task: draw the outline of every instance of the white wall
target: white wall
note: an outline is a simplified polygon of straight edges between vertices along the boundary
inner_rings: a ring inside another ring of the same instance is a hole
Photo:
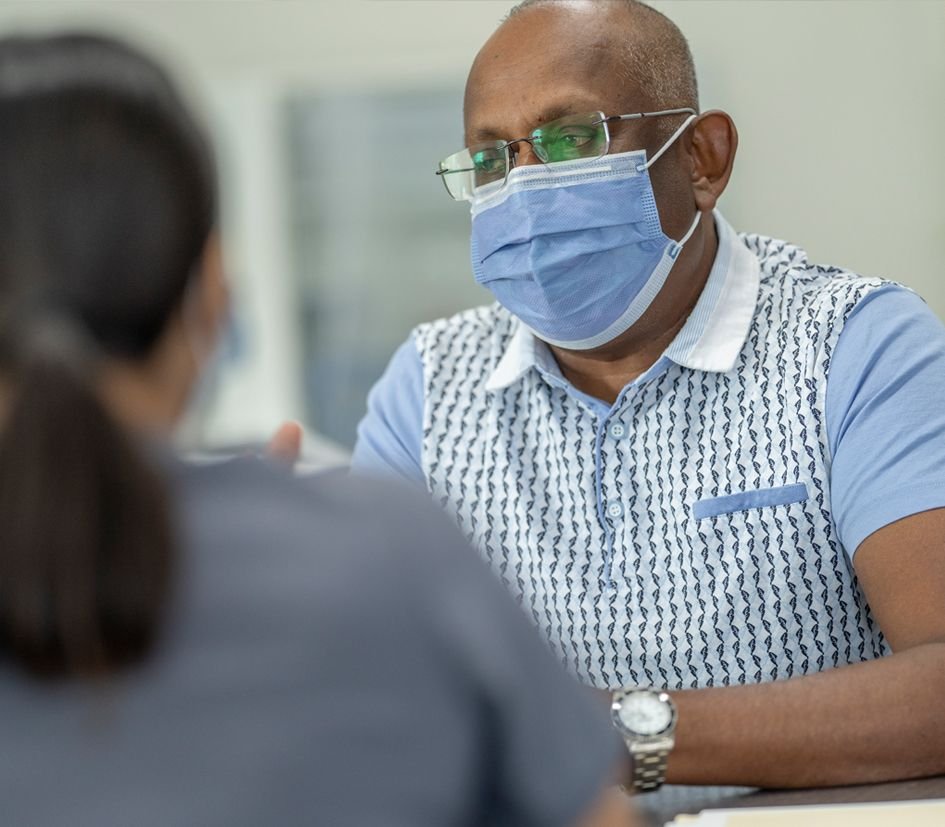
[[[736,227],[781,236],[806,246],[813,259],[899,279],[919,290],[939,314],[945,317],[945,288],[941,253],[945,237],[945,151],[945,2],[916,0],[771,0],[659,0],[654,4],[677,21],[689,37],[702,78],[703,106],[728,109],[741,129],[737,168],[722,206]],[[0,33],[24,27],[98,26],[132,36],[170,61],[205,104],[223,150],[231,263],[247,315],[260,337],[250,367],[228,386],[211,426],[216,437],[227,440],[259,437],[283,417],[302,413],[297,370],[303,357],[287,317],[293,298],[286,238],[280,101],[290,90],[460,87],[473,54],[511,5],[504,0],[243,0],[48,2],[0,2]],[[466,260],[455,262],[457,278],[468,278]],[[456,136],[461,138],[460,101],[456,100]]]
[[[670,0],[656,4],[686,31],[704,78],[703,106],[729,110],[741,130],[736,169],[724,207],[735,226],[786,238],[805,246],[814,260],[903,281],[923,294],[939,315],[945,317],[945,204],[945,151],[945,2],[833,2],[794,0],[787,2],[682,2]]]

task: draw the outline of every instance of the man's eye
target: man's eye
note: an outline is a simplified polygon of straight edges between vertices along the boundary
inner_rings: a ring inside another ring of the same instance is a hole
[[[594,140],[595,134],[593,130],[575,129],[560,133],[556,140],[563,146],[571,148],[578,148],[586,145],[590,143]]]
[[[476,171],[484,173],[494,173],[501,172],[504,165],[504,159],[479,153],[473,158]]]

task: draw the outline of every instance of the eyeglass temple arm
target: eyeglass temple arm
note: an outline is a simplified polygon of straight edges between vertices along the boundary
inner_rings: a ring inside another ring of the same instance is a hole
[[[697,114],[695,110],[686,106],[685,108],[680,108],[650,112],[637,113],[631,114],[610,116],[605,118],[605,122],[610,122],[634,120],[650,117],[665,116],[679,114],[686,114],[693,115]]]

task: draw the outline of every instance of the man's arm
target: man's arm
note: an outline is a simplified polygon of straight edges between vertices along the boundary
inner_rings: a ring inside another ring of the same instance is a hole
[[[358,426],[358,437],[352,459],[353,471],[401,478],[413,482],[423,483],[425,479],[421,464],[421,452],[424,397],[422,364],[412,336],[394,354],[385,372],[369,393],[366,414]]]
[[[732,784],[769,787],[831,786],[945,774],[945,508],[905,518],[874,533],[863,542],[855,557],[857,574],[874,614],[895,652],[889,657],[799,678],[759,685],[672,692],[679,714],[676,746],[669,761],[667,781],[674,784]]]
[[[674,694],[679,710],[677,746],[669,762],[668,777],[673,782],[740,784],[788,787],[869,782],[945,773],[945,404],[945,329],[918,297],[902,289],[892,288],[874,293],[856,309],[840,336],[828,377],[826,417],[832,459],[831,494],[833,516],[845,548],[855,552],[852,563],[875,618],[894,652],[892,656],[796,679],[752,686],[687,691]]]

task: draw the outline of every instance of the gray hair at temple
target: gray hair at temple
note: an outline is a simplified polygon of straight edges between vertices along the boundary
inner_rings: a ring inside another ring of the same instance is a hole
[[[626,14],[624,49],[619,58],[626,79],[651,94],[653,108],[690,107],[698,111],[698,86],[693,58],[687,40],[675,23],[654,8],[638,0],[595,0],[594,6],[624,7]],[[573,0],[521,0],[507,15],[506,20],[513,18],[534,7],[558,5],[576,5]]]

